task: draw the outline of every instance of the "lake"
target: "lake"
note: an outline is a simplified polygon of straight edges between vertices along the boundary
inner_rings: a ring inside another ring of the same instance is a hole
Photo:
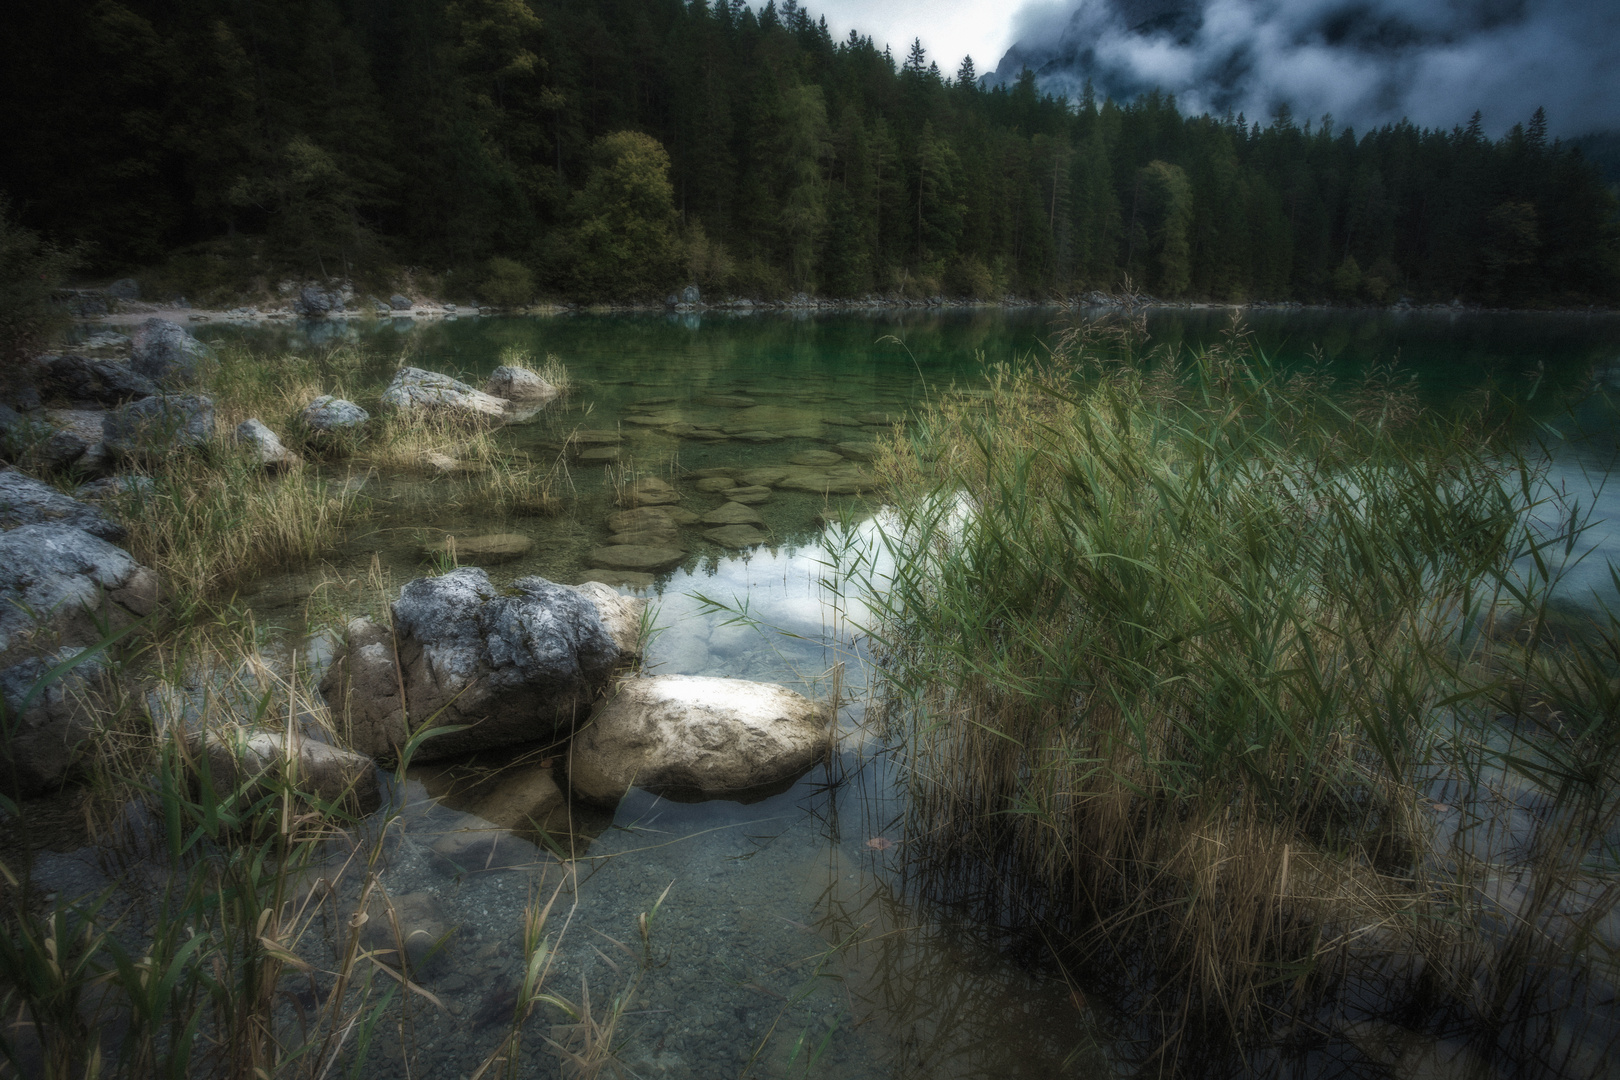
[[[481,383],[507,347],[560,358],[574,379],[568,398],[499,436],[512,451],[566,467],[561,512],[493,517],[467,498],[464,479],[404,472],[369,479],[372,515],[318,565],[265,575],[237,601],[294,648],[313,620],[330,624],[358,610],[363,581],[401,583],[436,570],[424,546],[444,537],[516,532],[535,540],[529,553],[487,567],[497,583],[533,573],[571,584],[591,575],[625,476],[660,476],[699,514],[726,501],[697,487],[696,478],[740,473],[812,473],[798,489],[779,479],[756,505],[768,542],[740,551],[689,533],[681,562],[626,590],[649,596],[657,614],[646,670],[781,682],[809,693],[841,693],[842,751],[789,790],[754,803],[676,803],[636,791],[608,821],[582,822],[552,985],[577,1001],[584,985],[599,1009],[630,986],[642,952],[636,919],[668,891],[649,934],[655,960],[621,1004],[620,1058],[636,1076],[1047,1077],[1127,1072],[1132,1064],[1107,1003],[1063,981],[1044,960],[1039,943],[974,925],[911,887],[901,822],[900,783],[880,738],[863,727],[867,652],[859,603],[835,569],[851,548],[873,540],[869,442],[893,430],[928,395],[978,379],[984,364],[1036,354],[1063,323],[1061,312],[986,310],[938,313],[497,318],[259,327],[198,325],[201,339],[237,343],[263,354],[346,344]],[[1523,399],[1533,419],[1555,427],[1554,483],[1587,484],[1600,514],[1620,508],[1590,477],[1606,475],[1614,428],[1604,412],[1587,405],[1578,442],[1564,411],[1591,382],[1620,381],[1620,319],[1613,317],[1311,312],[1251,312],[1247,324],[1275,361],[1349,377],[1395,362],[1434,407],[1452,408],[1489,389]],[[518,753],[456,769],[419,769],[394,795],[400,816],[383,879],[394,895],[430,894],[457,930],[427,985],[445,1008],[415,1002],[372,1040],[370,1076],[470,1076],[504,1032],[520,967],[522,911],[535,890],[561,881],[557,864],[522,836],[478,866],[450,865],[432,849],[436,839],[464,826],[479,793],[526,764]],[[1148,317],[1155,342],[1211,344],[1228,328],[1228,312],[1169,310]],[[1581,569],[1576,591],[1602,586],[1601,556],[1620,551],[1613,526],[1596,524],[1587,537],[1599,558]],[[532,1037],[523,1075],[557,1076],[558,1062]],[[578,430],[613,434],[581,447],[568,438]],[[57,874],[88,873],[56,855]]]

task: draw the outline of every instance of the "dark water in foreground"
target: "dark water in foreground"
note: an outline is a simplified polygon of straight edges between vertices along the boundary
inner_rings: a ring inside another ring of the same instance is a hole
[[[1044,1077],[1130,1073],[1130,1054],[1109,1041],[1110,1017],[1041,966],[1022,963],[1005,944],[907,892],[897,786],[880,743],[861,729],[866,648],[856,629],[863,614],[832,571],[837,553],[872,542],[865,497],[777,488],[757,507],[770,541],[740,552],[688,533],[683,561],[646,589],[659,611],[646,666],[652,671],[768,680],[823,694],[836,678],[853,701],[844,711],[845,749],[836,762],[761,803],[674,804],[639,792],[625,801],[578,862],[568,931],[560,942],[554,989],[577,1000],[583,980],[600,1006],[629,985],[636,966],[614,943],[639,947],[635,919],[670,888],[652,934],[659,963],[641,981],[619,1027],[619,1058],[633,1076]],[[484,319],[263,329],[202,325],[203,339],[237,339],[270,355],[353,337],[382,352],[410,351],[410,363],[481,380],[508,346],[562,359],[576,387],[564,404],[502,434],[511,447],[554,458],[571,428],[620,432],[618,466],[668,479],[696,514],[721,506],[725,496],[699,491],[690,474],[703,469],[821,469],[827,476],[862,477],[861,448],[936,388],[977,378],[981,363],[1038,351],[1059,320],[1056,311],[922,316]],[[500,771],[467,781],[452,800],[431,777],[411,784],[384,880],[394,895],[429,894],[457,931],[427,984],[447,1009],[417,1005],[373,1043],[371,1076],[469,1076],[506,1029],[524,903],[537,884],[558,881],[557,865],[520,837],[478,868],[448,868],[432,845],[464,826],[480,786],[500,783]],[[1285,364],[1313,363],[1312,347],[1337,375],[1398,359],[1431,403],[1445,408],[1495,381],[1551,420],[1580,386],[1620,375],[1620,318],[1293,313],[1250,317],[1260,347]],[[268,576],[243,601],[261,621],[296,630],[314,599],[335,619],[349,593],[317,585],[365,579],[375,561],[395,585],[434,570],[421,546],[442,534],[520,533],[536,540],[529,555],[488,567],[497,582],[532,573],[571,583],[588,575],[614,505],[609,466],[572,459],[563,513],[494,518],[460,496],[456,479],[385,475],[375,482],[376,513],[319,566]],[[1214,342],[1227,326],[1227,313],[1158,312],[1150,325],[1159,342]],[[1332,1057],[1350,1075],[1388,1075],[1346,1035]],[[1577,477],[1582,463],[1604,471],[1601,446],[1568,449],[1554,479]],[[558,1063],[533,1037],[524,1075],[558,1076]],[[1436,1062],[1417,1074],[1447,1075],[1449,1056],[1434,1047],[1411,1059]],[[1493,1076],[1490,1062],[1469,1058],[1467,1075]],[[1592,539],[1607,552],[1613,527],[1602,526]],[[704,601],[746,611],[755,627]],[[857,522],[847,529],[826,526],[842,514]]]

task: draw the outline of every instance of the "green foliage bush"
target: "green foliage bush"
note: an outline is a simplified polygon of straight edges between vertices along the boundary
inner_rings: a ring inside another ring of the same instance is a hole
[[[593,145],[593,162],[585,185],[572,202],[574,224],[569,237],[570,270],[573,290],[587,299],[660,297],[679,280],[681,263],[668,155],[659,141],[639,132],[622,131],[603,136]]]
[[[497,257],[489,260],[486,266],[486,275],[478,289],[479,298],[499,307],[521,307],[533,301],[536,289],[533,275],[529,269],[516,261],[507,258]]]

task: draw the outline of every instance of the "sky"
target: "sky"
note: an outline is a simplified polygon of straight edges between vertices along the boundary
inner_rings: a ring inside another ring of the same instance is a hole
[[[1486,130],[1496,135],[1545,105],[1553,133],[1571,136],[1620,127],[1620,0],[1059,0],[1024,4],[1014,16],[1016,49],[1001,62],[1000,74],[1013,77],[1025,63],[1038,72],[1043,88],[1076,92],[1087,76],[1121,97],[1156,85],[1177,93],[1183,105],[1220,114],[1230,109],[1264,121],[1285,100],[1298,120],[1330,112],[1338,124],[1361,128],[1407,118],[1422,126],[1450,128],[1482,110]]]
[[[904,60],[914,38],[920,38],[929,56],[948,75],[954,76],[963,57],[971,55],[979,73],[992,71],[1015,39],[1017,0],[809,0],[805,5],[813,17],[825,16],[836,41],[846,38],[852,28],[873,39],[878,48],[889,45],[898,62]]]
[[[1366,127],[1406,118],[1426,127],[1465,124],[1475,108],[1483,111],[1486,130],[1495,135],[1545,105],[1554,134],[1570,136],[1620,128],[1620,0],[807,0],[811,15],[824,16],[839,40],[854,27],[902,59],[917,36],[944,73],[954,75],[963,55],[972,55],[978,72],[1013,77],[1025,63],[1040,72],[1042,88],[1075,96],[1087,75],[1119,97],[1161,85],[1194,111],[1239,111],[1264,120],[1285,100],[1298,119],[1332,113],[1339,126]]]

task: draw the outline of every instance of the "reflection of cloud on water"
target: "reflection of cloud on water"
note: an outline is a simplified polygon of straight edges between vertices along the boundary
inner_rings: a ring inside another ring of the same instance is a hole
[[[886,580],[893,565],[881,517],[870,517],[847,526],[831,525],[816,543],[756,548],[746,554],[722,557],[696,571],[678,570],[665,585],[656,620],[657,633],[648,651],[648,666],[657,673],[717,675],[793,684],[821,678],[839,661],[845,665],[842,677],[845,690],[864,687],[865,632],[877,616],[864,597],[872,583]]]

